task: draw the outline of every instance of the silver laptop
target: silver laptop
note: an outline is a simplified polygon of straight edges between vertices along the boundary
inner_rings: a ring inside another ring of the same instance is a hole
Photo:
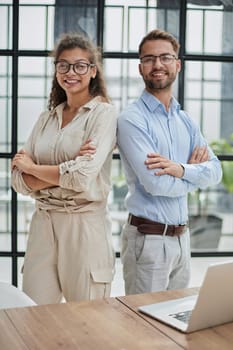
[[[204,280],[198,295],[190,296],[178,299],[141,306],[137,310],[144,313],[181,331],[187,333],[233,321],[233,261],[227,262],[212,264],[208,267]]]

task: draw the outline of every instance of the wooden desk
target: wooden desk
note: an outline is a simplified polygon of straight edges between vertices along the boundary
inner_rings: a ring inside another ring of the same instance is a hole
[[[233,350],[233,323],[228,323],[223,325],[210,328],[188,334],[184,334],[160,322],[137,311],[138,306],[144,305],[167,300],[195,294],[198,292],[198,288],[188,288],[190,289],[177,290],[162,292],[126,296],[116,298],[119,300],[145,320],[156,329],[165,334],[184,349],[195,350]]]
[[[151,326],[142,318],[119,301],[113,298],[104,300],[78,303],[71,303],[29,307],[0,310],[0,350],[58,350],[60,349],[69,350],[155,350],[160,349],[177,350],[182,348],[158,330]]]
[[[145,304],[193,294],[198,289],[188,289],[175,291],[127,296],[79,303],[73,302],[67,303],[0,310],[0,350],[7,350],[106,350],[174,350],[185,349],[198,350],[228,350],[233,349],[233,323],[196,332],[186,335],[137,312],[137,306]]]

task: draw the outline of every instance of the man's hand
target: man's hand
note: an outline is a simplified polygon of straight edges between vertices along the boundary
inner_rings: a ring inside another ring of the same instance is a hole
[[[204,162],[209,160],[209,155],[208,150],[206,146],[200,147],[196,146],[188,162],[188,164],[196,164]]]
[[[145,165],[146,163],[148,169],[154,169],[159,168],[160,170],[155,172],[155,175],[160,176],[165,174],[180,178],[184,175],[184,169],[182,165],[176,162],[170,160],[162,156],[158,153],[149,153],[145,162]],[[202,146],[204,147],[195,147],[195,148],[189,160],[188,159],[188,164],[199,164],[201,163],[209,160],[209,156],[207,146]]]
[[[164,157],[157,153],[149,153],[145,162],[145,165],[146,163],[148,169],[154,169],[159,168],[160,170],[155,172],[155,175],[160,176],[165,174],[180,178],[183,176],[184,170],[182,166],[180,164],[170,160]]]

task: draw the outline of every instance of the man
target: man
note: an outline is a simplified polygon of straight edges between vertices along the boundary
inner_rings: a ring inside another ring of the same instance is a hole
[[[220,182],[222,174],[220,162],[209,147],[198,127],[186,113],[180,109],[180,105],[172,95],[172,87],[177,75],[181,68],[181,63],[178,58],[179,44],[171,34],[160,30],[153,30],[144,37],[139,46],[139,71],[145,83],[145,89],[139,99],[127,107],[118,118],[118,145],[125,172],[128,189],[126,204],[129,214],[128,222],[124,226],[122,234],[122,260],[126,294],[143,293],[171,289],[184,288],[188,286],[190,275],[190,240],[188,227],[187,194],[199,188],[203,189]]]

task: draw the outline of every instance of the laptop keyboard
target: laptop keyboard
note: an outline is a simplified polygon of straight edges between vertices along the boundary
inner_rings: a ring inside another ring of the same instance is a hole
[[[168,315],[179,320],[180,321],[185,322],[183,323],[188,323],[189,320],[192,312],[192,310],[188,310],[186,311],[173,314]]]

